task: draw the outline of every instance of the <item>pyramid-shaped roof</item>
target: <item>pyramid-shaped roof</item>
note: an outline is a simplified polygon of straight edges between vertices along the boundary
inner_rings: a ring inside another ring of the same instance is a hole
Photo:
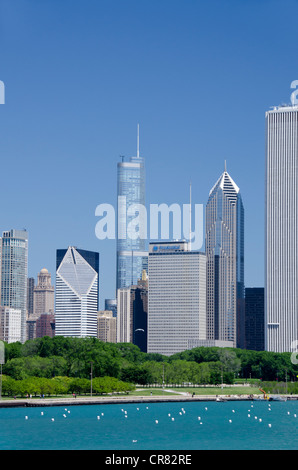
[[[69,247],[57,271],[57,273],[76,294],[80,297],[88,294],[92,286],[97,275],[96,271],[92,268],[89,264],[77,251],[74,247]]]

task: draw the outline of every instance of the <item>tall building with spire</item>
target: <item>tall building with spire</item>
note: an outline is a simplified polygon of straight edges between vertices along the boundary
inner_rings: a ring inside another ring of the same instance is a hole
[[[233,347],[244,347],[245,337],[244,300],[245,296],[244,285],[244,210],[239,188],[228,173],[225,169],[209,193],[209,197],[206,207],[206,229],[205,243],[207,266],[207,339],[233,342]]]
[[[266,112],[266,204],[265,293],[265,350],[277,352],[290,352],[297,349],[298,331],[298,292],[297,288],[298,270],[298,190],[298,107],[295,103],[291,106],[280,106]]]
[[[139,236],[135,238],[130,228],[134,222],[138,208],[145,207],[145,164],[144,160],[139,153],[139,127],[138,125],[137,152],[137,156],[125,161],[125,157],[121,157],[122,161],[117,164],[117,247],[116,260],[117,264],[116,271],[116,289],[128,287],[131,285],[136,285],[138,280],[141,278],[144,261],[148,254],[145,248],[146,244],[146,240],[142,235],[142,225],[144,228],[146,222],[142,217],[142,213],[139,214]]]

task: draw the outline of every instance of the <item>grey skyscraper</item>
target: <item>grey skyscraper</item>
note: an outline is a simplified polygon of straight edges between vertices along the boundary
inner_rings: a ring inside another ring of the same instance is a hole
[[[140,207],[145,207],[145,168],[144,159],[139,156],[139,140],[138,138],[137,153],[137,157],[131,157],[127,162],[122,156],[122,161],[117,164],[117,194],[118,198],[117,203],[117,257],[116,288],[124,288],[134,284],[141,278],[144,259],[148,254],[145,250],[145,239],[141,236],[143,220],[140,212],[140,236],[134,239],[130,230],[130,224],[136,217],[136,212]]]
[[[245,338],[244,299],[244,210],[239,188],[225,170],[211,190],[206,208],[206,247],[207,269],[207,337],[210,339],[233,342],[234,347],[243,347]]]
[[[189,251],[188,243],[184,241],[180,242],[173,242],[149,243],[148,280],[148,331],[147,352],[169,355],[199,346],[197,342],[206,340],[206,258],[204,253],[197,251]]]
[[[26,320],[27,298],[27,281],[28,259],[28,233],[24,230],[11,230],[3,232],[3,236],[0,240],[0,255],[1,277],[1,305],[4,307],[10,307],[21,310],[21,341],[26,342]]]
[[[298,106],[275,107],[266,113],[266,247],[265,252],[266,256],[265,277],[265,350],[280,352],[289,352],[293,349],[297,350],[298,330],[298,291],[297,287],[298,271],[298,155]]]

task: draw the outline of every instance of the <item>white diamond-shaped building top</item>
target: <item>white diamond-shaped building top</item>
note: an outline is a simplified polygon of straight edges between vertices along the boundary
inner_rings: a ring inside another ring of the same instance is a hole
[[[219,187],[225,192],[229,193],[229,192],[238,194],[240,190],[239,188],[231,177],[228,173],[227,171],[224,171],[213,187],[210,191],[209,195],[218,187]]]
[[[74,247],[69,247],[58,269],[57,273],[79,297],[81,297],[88,294],[92,286],[97,275],[96,271],[92,268],[82,256],[78,253]]]

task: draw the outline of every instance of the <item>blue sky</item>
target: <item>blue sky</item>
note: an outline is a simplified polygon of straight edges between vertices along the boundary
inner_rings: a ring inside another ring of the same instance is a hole
[[[194,203],[206,205],[209,191],[223,171],[225,159],[230,174],[240,188],[245,209],[245,281],[247,286],[264,286],[264,205],[265,113],[271,106],[290,102],[290,83],[298,77],[298,2],[293,0],[179,0],[0,0],[0,78],[5,84],[5,105],[0,105],[0,152],[1,170],[0,231],[26,227],[29,233],[29,276],[36,277],[41,268],[48,267],[54,280],[56,249],[70,245],[101,252],[101,300],[115,296],[115,240],[99,241],[95,235],[95,207],[102,203],[116,204],[116,167],[120,155],[136,155],[137,125],[140,124],[140,154],[146,159],[147,203],[188,203],[190,178],[192,182],[192,199]]]

